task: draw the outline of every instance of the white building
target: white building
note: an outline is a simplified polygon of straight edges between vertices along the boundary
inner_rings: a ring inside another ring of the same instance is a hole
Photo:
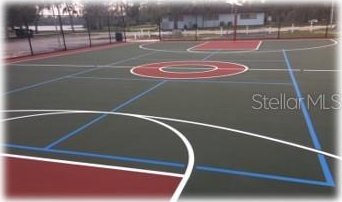
[[[198,28],[210,28],[223,26],[230,25],[234,25],[234,14],[233,13],[229,14],[214,14],[205,16],[203,15],[196,15],[186,14],[178,16],[177,25],[172,17],[170,16],[163,17],[161,23],[161,27],[163,30],[182,29],[191,29],[195,28],[197,23]],[[265,13],[238,13],[237,16],[237,25],[264,25],[265,17]]]

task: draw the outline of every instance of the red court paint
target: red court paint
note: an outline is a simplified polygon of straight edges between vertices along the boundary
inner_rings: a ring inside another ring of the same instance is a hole
[[[206,79],[210,78],[223,77],[235,75],[242,73],[248,70],[246,66],[239,64],[227,62],[213,61],[173,61],[169,62],[163,62],[146,64],[132,68],[131,73],[138,76],[154,78],[171,79]],[[192,66],[211,67],[210,70],[191,72],[175,72],[167,71],[163,68],[170,67],[185,67],[187,66]]]
[[[176,177],[134,172],[130,171],[123,171],[110,169],[67,164],[8,157],[4,157],[6,172],[6,195],[10,197],[82,197],[86,196],[101,197],[136,197],[140,196],[147,197],[164,197],[171,198],[173,193],[176,189],[181,178]]]
[[[241,40],[239,41],[210,41],[202,43],[191,48],[188,50],[197,51],[207,51],[211,50],[213,51],[217,50],[228,51],[249,50],[258,50],[262,42],[261,40]]]

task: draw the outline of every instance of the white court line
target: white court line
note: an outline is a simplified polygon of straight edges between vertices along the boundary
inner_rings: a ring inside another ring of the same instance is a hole
[[[140,47],[139,48],[146,50],[161,52],[174,53],[185,53],[187,52],[200,54],[211,53],[211,51],[201,51],[187,50],[189,49],[183,50],[173,50],[157,49],[146,47],[147,45],[151,45],[149,44],[142,44],[138,46]],[[230,54],[249,53],[276,53],[281,52],[285,49],[281,48],[283,49],[267,50],[261,50],[257,51],[253,50],[245,51],[224,51],[216,52],[216,54]],[[308,50],[325,48],[334,46],[338,44],[337,40],[329,39],[332,43],[325,45],[309,47],[302,48],[286,49],[284,50],[289,51],[303,51]],[[313,39],[306,39],[309,41],[316,41]],[[294,41],[292,40],[281,40],[284,41]],[[315,39],[317,40],[322,41],[322,39]],[[278,40],[273,40],[276,41],[280,41]]]
[[[259,40],[259,42],[255,50],[259,50],[259,49],[263,42],[262,40]]]
[[[190,51],[195,48],[197,48],[201,46],[203,46],[211,41],[207,41],[205,42],[201,42],[203,43],[198,44],[187,49],[186,50],[186,51]]]
[[[228,48],[228,51],[248,51],[259,50],[260,47],[262,43],[262,40],[259,40],[259,42],[255,49],[241,49],[229,50]],[[206,41],[208,42],[204,42],[200,44],[194,46],[187,49],[186,50],[186,51],[191,52],[192,52],[192,49],[199,48],[197,47],[204,46],[206,44],[212,42],[210,41]],[[203,48],[200,50],[196,50],[199,51],[214,51],[223,50],[221,49],[213,49],[209,48],[205,49],[205,47],[203,50]],[[248,41],[247,39],[246,43]]]
[[[83,65],[67,64],[9,64],[10,66],[29,67],[81,67],[88,68],[95,67],[95,65]]]
[[[116,170],[131,172],[147,174],[157,175],[175,177],[181,178],[185,175],[182,174],[172,173],[169,172],[155,171],[143,169],[132,168],[119,166],[115,166],[98,164],[80,162],[65,160],[54,159],[48,158],[36,157],[19,155],[9,154],[2,154],[0,155],[6,157],[15,158],[29,160],[39,161],[55,163],[70,165],[82,166],[89,167],[105,169]]]
[[[62,56],[67,56],[75,54],[88,52],[92,51],[103,50],[112,48],[116,47],[120,47],[126,45],[132,45],[128,43],[124,43],[122,44],[110,44],[102,46],[96,47],[86,47],[78,49],[71,49],[66,51],[62,51],[52,52],[40,55],[38,54],[31,57],[32,56],[22,56],[25,58],[19,58],[17,59],[13,58],[12,59],[16,61],[8,62],[5,61],[5,64],[11,64],[29,61],[36,60],[41,60],[49,58],[57,57]],[[11,58],[7,58],[10,60]]]
[[[0,112],[51,112],[47,113],[36,114],[30,115],[30,119],[32,117],[44,116],[53,115],[53,112],[58,113],[65,112],[65,114],[69,114],[73,113],[78,114],[98,114],[119,115],[123,115],[137,117],[147,117],[151,119],[154,119],[170,121],[183,123],[195,125],[212,128],[222,130],[228,131],[244,135],[274,142],[285,145],[297,148],[303,150],[318,154],[321,154],[325,156],[339,160],[342,160],[340,156],[323,151],[295,143],[274,138],[267,136],[261,135],[254,133],[235,129],[221,126],[198,122],[179,119],[163,117],[154,116],[138,114],[124,113],[115,112],[101,111],[74,110],[67,110],[45,109],[26,109],[22,110],[0,110]],[[13,117],[9,120],[17,120],[25,118],[29,118],[28,116],[21,116],[17,117]],[[0,120],[2,123],[10,119],[5,119]]]
[[[203,69],[205,68],[199,69],[191,68],[180,68],[184,65],[179,65],[178,67],[180,67],[179,69],[186,70],[205,70],[203,71],[198,71],[184,72],[178,71],[180,72],[170,71],[168,71],[164,69],[170,68],[177,69],[177,66],[177,65],[166,66],[158,67],[159,71],[166,73],[173,73],[177,74],[192,73],[194,74],[199,73],[206,73],[210,72],[215,71],[220,68],[216,67],[218,66],[210,65],[206,65],[190,64],[185,64],[191,66],[191,65],[196,66],[206,66],[211,68],[209,68]]]
[[[340,69],[305,69],[302,71],[307,72],[341,72],[342,70]]]
[[[216,67],[216,66],[200,67],[179,67],[169,66],[165,66],[167,67],[163,67],[161,68],[166,68],[172,70],[208,70],[214,68],[212,67]],[[165,71],[164,69],[163,71]],[[173,71],[172,73],[174,73]],[[211,67],[213,68],[210,68]]]
[[[193,147],[192,146],[188,139],[180,132],[174,128],[169,125],[157,120],[143,116],[140,116],[141,118],[154,122],[167,128],[170,130],[180,138],[186,147],[188,155],[188,163],[182,179],[172,197],[170,201],[173,202],[177,202],[188,181],[189,180],[194,168],[194,162],[195,160]]]
[[[267,68],[250,68],[249,71],[283,71],[287,72],[290,70],[286,69],[276,68],[277,69]],[[290,71],[300,71],[300,69],[293,69]]]
[[[174,202],[178,201],[178,200],[188,181],[189,180],[194,168],[194,162],[195,160],[193,147],[186,137],[180,132],[178,130],[167,124],[158,120],[150,118],[149,117],[136,114],[123,113],[111,112],[105,112],[104,114],[117,115],[133,117],[141,119],[158,124],[168,129],[179,137],[187,149],[188,161],[185,172],[182,176],[182,179],[178,185],[175,192],[174,192],[170,201]],[[46,116],[51,115],[60,114],[64,111],[62,110],[48,110],[48,111],[53,113],[50,113],[40,114],[40,116]],[[16,117],[12,117],[12,118],[1,120],[1,122],[20,119],[19,117],[15,118]],[[22,116],[22,118],[29,118],[36,117],[39,115],[24,115],[26,116]],[[85,113],[88,113],[99,114],[99,112],[93,111],[89,111]],[[70,111],[65,111],[67,115],[68,114],[73,113],[73,111],[69,110]],[[17,112],[30,112],[26,110],[22,111],[15,111]],[[83,114],[85,112],[79,111],[77,112]]]
[[[78,68],[76,67],[85,68],[90,68],[95,67],[95,65],[85,65],[65,64],[9,64],[12,66],[24,66],[35,67],[33,66],[40,67],[73,67]],[[292,69],[292,71],[316,72],[341,72],[342,70],[340,69],[302,69],[304,68],[298,69]],[[98,67],[103,68],[124,69],[129,69],[134,67],[135,66],[130,66],[120,65],[116,66],[106,65],[96,65],[97,68]],[[249,71],[288,71],[287,69],[273,68],[249,68]],[[279,60],[255,60],[257,61],[250,60],[234,60],[234,62],[283,62]],[[190,68],[189,68],[184,67],[179,69],[190,70],[196,70],[196,69],[200,70],[207,69],[198,67]],[[232,62],[226,61],[221,61],[226,63],[230,63]],[[156,68],[154,67],[144,67],[147,68]],[[168,62],[174,62],[172,61],[165,61]],[[157,60],[159,59],[154,59]]]
[[[291,71],[298,72],[302,71],[305,72],[341,72],[342,70],[338,69],[291,69]],[[288,72],[290,70],[284,69],[279,69],[281,68],[276,69],[272,69],[270,68],[266,69],[265,67],[265,69],[261,68],[257,69],[259,68],[250,68],[249,71],[284,71]]]
[[[83,68],[90,68],[94,67],[115,68],[131,68],[134,66],[117,65],[119,66],[111,65],[87,65],[63,64],[9,64],[10,66],[29,67],[73,67],[78,68],[76,67]]]
[[[134,68],[130,69],[130,73],[136,76],[150,78],[164,79],[183,80],[187,79],[189,80],[200,79],[217,78],[233,76],[244,73],[247,71],[248,71],[249,67],[248,66],[237,63],[230,62],[214,61],[202,61],[191,60],[187,61],[173,61],[161,62],[151,63],[147,65],[156,64],[160,64],[174,62],[191,62],[199,64],[201,63],[210,62],[224,63],[236,65],[244,67],[244,70],[241,72],[239,72],[231,74],[219,75],[215,76],[199,77],[180,78],[172,78],[160,76],[156,76],[144,75],[139,74],[133,71],[138,68],[145,68],[144,66],[145,64],[133,67]]]

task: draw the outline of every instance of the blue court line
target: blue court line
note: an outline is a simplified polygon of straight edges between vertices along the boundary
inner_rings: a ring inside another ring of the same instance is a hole
[[[132,157],[122,156],[118,156],[108,155],[96,153],[73,151],[67,150],[53,149],[49,149],[37,147],[28,146],[13,144],[4,144],[5,147],[10,148],[29,151],[39,152],[43,152],[55,154],[62,154],[66,155],[82,157],[97,158],[124,162],[139,163],[169,167],[177,168],[182,169],[186,166],[182,163],[150,159]],[[233,169],[228,168],[216,167],[204,165],[199,165],[194,168],[199,171],[215,173],[229,175],[234,175],[248,177],[270,180],[286,182],[300,184],[306,184],[318,186],[323,186],[332,187],[333,185],[324,181],[313,180],[293,177],[290,177],[278,175],[263,173],[252,172]]]
[[[95,67],[97,66],[95,65],[94,64],[95,68],[89,69],[82,71],[76,73],[70,74],[53,79],[40,82],[30,85],[28,85],[15,89],[5,92],[4,95],[6,95],[34,88],[41,86],[58,81],[65,79],[69,77],[75,76],[83,74],[100,69],[105,68],[102,66]],[[122,60],[110,64],[108,65],[113,65],[122,63],[133,60],[138,59],[142,57],[148,56],[157,53],[155,52],[139,55],[138,56]]]
[[[219,51],[215,51],[211,53],[202,59],[200,60],[204,61],[208,59],[218,52]]]
[[[69,74],[64,76],[49,80],[43,81],[44,82],[39,82],[34,84],[25,86],[12,90],[5,92],[4,95],[6,95],[22,91],[34,88],[51,83],[65,79],[71,76],[75,76],[86,73],[99,69],[103,67],[94,67],[96,68],[89,69],[79,72],[73,74]]]
[[[49,153],[62,154],[70,155],[74,156],[89,157],[105,159],[119,161],[125,162],[142,163],[154,165],[165,166],[169,167],[184,168],[184,165],[179,163],[159,160],[140,158],[121,156],[108,155],[95,153],[65,150],[55,149],[48,149],[44,148],[27,146],[14,144],[4,144],[5,147],[18,149],[30,151],[45,152]]]
[[[282,181],[300,184],[306,184],[322,186],[332,186],[332,185],[324,181],[320,181],[300,178],[283,176],[270,174],[263,173],[259,173],[244,171],[232,169],[223,168],[208,166],[197,166],[196,169],[198,170],[215,173],[226,174],[231,175],[235,175],[249,177],[265,179],[270,180]]]
[[[44,148],[49,149],[50,149],[60,143],[70,138],[71,137],[76,135],[95,123],[99,121],[108,116],[108,114],[103,114],[92,120],[84,124],[78,128],[74,130],[69,133],[64,135],[60,138],[51,143]],[[167,81],[162,81],[160,82],[148,89],[138,94],[119,105],[112,109],[111,112],[114,112],[119,110],[126,106],[142,97],[148,93],[154,90],[165,83]]]
[[[108,114],[103,114],[92,120],[86,123],[72,131],[67,134],[64,135],[60,138],[46,146],[45,149],[50,149],[55,146],[64,141],[76,135],[104,118],[108,116]],[[152,87],[146,90],[131,98],[125,102],[116,107],[111,110],[111,112],[113,112],[117,111],[135,101],[162,85],[168,81],[166,80],[161,80],[161,81]],[[136,59],[146,56],[147,55],[145,54],[137,57],[130,58],[129,60]],[[210,54],[203,59],[201,60],[205,60],[215,54],[215,52]],[[151,53],[149,53],[148,55],[151,55]],[[154,52],[152,53],[153,54],[156,52]]]
[[[309,133],[315,149],[320,150],[322,150],[322,148],[317,134],[308,109],[305,103],[305,101],[301,100],[300,103],[300,107],[304,117],[307,127]],[[293,69],[290,62],[287,54],[285,50],[283,50],[283,54],[288,70],[296,95],[298,99],[303,99],[305,100],[303,96],[298,83],[296,79],[296,77],[293,71],[290,71]],[[325,157],[321,154],[317,154],[325,179],[327,183],[335,187],[335,183],[330,170],[329,166]]]
[[[151,81],[149,82],[156,81],[167,80],[168,82],[172,82],[199,83],[213,83],[226,84],[224,83],[231,84],[244,84],[263,85],[292,85],[291,83],[285,82],[278,82],[274,81],[270,82],[248,81],[234,81],[214,80],[183,80],[161,79],[153,79],[133,78],[127,78],[107,77],[89,77],[75,76],[71,76],[73,77],[69,77],[69,79],[81,79],[108,80],[114,80],[133,81]]]

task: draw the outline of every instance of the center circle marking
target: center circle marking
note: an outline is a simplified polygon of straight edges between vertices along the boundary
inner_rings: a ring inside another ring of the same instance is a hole
[[[183,65],[179,65],[165,66],[159,68],[160,71],[168,73],[177,73],[181,74],[186,73],[200,73],[214,71],[218,69],[218,67],[213,65],[206,65],[202,64],[202,65],[187,64],[187,65],[192,66],[198,66],[205,67],[206,69],[202,71],[197,71],[183,72],[179,72],[164,70],[167,68],[181,67],[184,68],[184,66]],[[208,71],[207,67],[211,68]],[[189,66],[188,68],[190,68]]]
[[[248,67],[244,65],[235,63],[218,61],[169,61],[167,62],[151,63],[138,66],[132,68],[130,72],[137,76],[153,78],[166,79],[206,79],[231,76],[243,73],[247,71]],[[189,69],[191,66],[202,67],[200,66],[207,67],[211,67],[212,69],[202,71],[180,72],[173,72],[165,70],[165,68],[170,67],[178,67],[185,67],[189,66]]]

